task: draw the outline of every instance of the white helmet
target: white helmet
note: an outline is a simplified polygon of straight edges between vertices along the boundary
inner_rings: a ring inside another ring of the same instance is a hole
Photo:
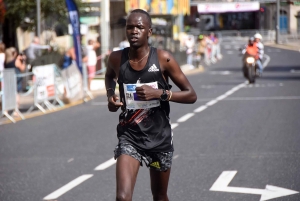
[[[257,38],[261,40],[262,40],[262,38],[261,34],[257,33],[254,35],[255,40]]]

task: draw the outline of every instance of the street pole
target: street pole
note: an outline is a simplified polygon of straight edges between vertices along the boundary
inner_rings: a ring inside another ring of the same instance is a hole
[[[277,4],[276,5],[277,10],[276,14],[277,12],[276,19],[276,43],[279,44],[280,27],[280,0],[277,0]]]
[[[101,31],[100,30],[101,36],[101,56],[103,56],[107,54],[109,50],[110,32],[110,4],[109,0],[102,0],[101,3],[101,23],[100,27]],[[101,60],[101,67],[102,69],[106,68],[105,59],[105,57],[102,57]]]
[[[37,34],[38,38],[40,38],[41,30],[41,20],[40,22],[41,14],[41,9],[40,0],[37,0]]]

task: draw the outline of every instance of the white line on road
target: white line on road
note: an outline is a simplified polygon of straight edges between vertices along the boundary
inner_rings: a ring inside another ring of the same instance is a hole
[[[184,122],[196,114],[193,113],[189,113],[185,115],[178,119],[177,122]]]
[[[208,106],[211,106],[217,103],[218,102],[215,98],[214,100],[212,100],[205,104]]]
[[[171,125],[171,129],[177,128],[176,127],[180,124],[177,123],[172,123]]]
[[[193,111],[196,113],[201,112],[207,108],[207,106],[203,105],[205,106],[201,106]]]
[[[263,69],[266,68],[266,67],[270,61],[270,57],[268,55],[264,54],[264,56],[266,59],[263,64]]]
[[[117,162],[116,161],[114,158],[112,158],[107,161],[101,164],[94,169],[94,170],[99,171],[100,170],[104,170],[113,165]]]
[[[92,174],[85,174],[87,175],[83,175],[75,179],[59,189],[50,194],[43,198],[43,200],[55,200],[59,197],[64,194],[68,191],[85,181],[93,176]]]

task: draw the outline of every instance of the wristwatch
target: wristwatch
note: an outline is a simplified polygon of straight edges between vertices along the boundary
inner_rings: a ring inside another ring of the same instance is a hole
[[[160,100],[163,101],[167,101],[168,99],[169,94],[168,94],[167,90],[163,89],[163,92],[161,96],[160,95]]]

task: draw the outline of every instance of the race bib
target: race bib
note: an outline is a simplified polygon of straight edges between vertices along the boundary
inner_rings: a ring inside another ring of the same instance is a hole
[[[158,85],[157,82],[152,82],[150,83],[146,83],[128,84],[123,84],[124,90],[125,99],[126,103],[126,108],[129,109],[146,109],[160,106],[160,100],[158,99],[146,101],[139,100],[138,96],[137,96],[135,88],[143,85],[147,85],[150,86],[155,89],[158,89]]]

